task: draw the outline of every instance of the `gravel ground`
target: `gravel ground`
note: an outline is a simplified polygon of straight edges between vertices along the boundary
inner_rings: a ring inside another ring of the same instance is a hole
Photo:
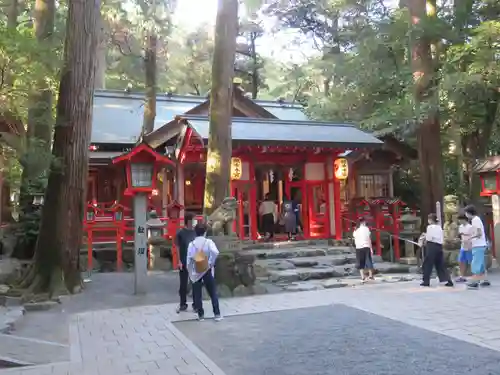
[[[491,375],[499,373],[500,353],[464,342],[342,305],[285,311],[225,318],[223,322],[218,323],[208,320],[202,323],[194,321],[176,323],[177,327],[215,362],[228,375],[358,375],[362,374],[383,375],[442,375],[446,374],[463,375],[472,373],[476,375]]]

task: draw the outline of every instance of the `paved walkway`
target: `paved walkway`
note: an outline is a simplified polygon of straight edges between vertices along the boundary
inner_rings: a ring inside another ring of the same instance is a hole
[[[175,304],[136,307],[88,312],[72,316],[70,328],[70,352],[71,362],[40,366],[18,370],[3,370],[0,374],[73,375],[119,375],[123,374],[150,375],[164,374],[197,375],[225,375],[222,371],[174,326],[173,322],[193,319],[193,314],[175,314]],[[494,276],[492,288],[476,291],[467,291],[463,285],[453,289],[441,287],[419,288],[418,282],[382,284],[357,288],[348,288],[242,298],[221,301],[222,312],[229,319],[233,316],[341,304],[470,343],[500,352],[500,276]],[[226,324],[208,320],[200,324]]]

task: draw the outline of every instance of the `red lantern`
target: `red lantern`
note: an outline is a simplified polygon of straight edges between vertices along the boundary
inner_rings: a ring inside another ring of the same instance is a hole
[[[175,166],[174,162],[167,157],[156,152],[148,145],[144,143],[141,143],[129,152],[114,159],[112,164],[125,163],[127,180],[127,187],[125,191],[125,195],[133,195],[139,193],[144,193],[151,194],[156,188],[156,177],[161,166],[168,165],[173,167]]]

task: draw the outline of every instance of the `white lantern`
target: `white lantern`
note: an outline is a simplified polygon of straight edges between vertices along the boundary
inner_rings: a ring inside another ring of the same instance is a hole
[[[131,172],[131,182],[132,188],[148,188],[152,187],[153,181],[153,173],[154,165],[151,163],[134,163],[132,162],[130,166]]]
[[[44,195],[42,194],[34,194],[33,199],[32,205],[33,204],[35,206],[42,206],[44,203]]]

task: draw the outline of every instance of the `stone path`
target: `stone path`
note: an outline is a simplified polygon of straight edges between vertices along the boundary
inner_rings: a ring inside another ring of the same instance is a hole
[[[380,374],[387,375],[441,375],[445,374],[464,375],[488,375],[494,373],[500,360],[500,353],[442,335],[342,305],[326,306],[240,316],[229,319],[223,324],[207,324],[201,331],[198,322],[183,322],[176,325],[183,333],[195,342],[229,375],[251,374],[330,375]]]
[[[500,351],[500,328],[498,324],[500,311],[500,276],[494,276],[492,288],[476,291],[467,291],[463,285],[455,288],[434,287],[423,289],[418,286],[418,282],[368,285],[361,288],[348,288],[237,298],[221,301],[222,312],[228,318],[219,323],[209,320],[195,324],[208,330],[213,329],[212,325],[219,324],[222,330],[226,327],[231,327],[233,316],[244,317],[248,315],[269,312],[284,312],[297,313],[297,309],[325,307],[331,314],[321,313],[319,320],[334,324],[336,314],[341,317],[342,326],[354,330],[351,337],[354,341],[359,340],[359,332],[355,332],[358,321],[365,319],[364,326],[369,331],[373,325],[363,312],[367,312],[390,320],[383,320],[386,325],[394,321],[409,332],[407,338],[418,332],[418,328],[458,340],[453,345],[439,336],[433,336],[433,342],[438,342],[447,348],[454,345],[460,350],[470,350],[464,343],[474,344],[473,350],[479,350],[478,346],[484,349],[486,363]],[[152,306],[132,307],[112,310],[92,311],[72,316],[70,327],[70,362],[21,369],[0,371],[0,374],[36,374],[109,375],[134,374],[148,375],[163,374],[204,375],[225,373],[209,357],[193,344],[174,324],[193,319],[192,313],[178,315],[174,313],[175,303]],[[420,342],[405,342],[409,346],[404,350],[416,350],[415,359],[419,352],[430,353]],[[290,315],[289,323],[300,327],[309,321],[307,314],[301,317]],[[287,347],[277,346],[275,356],[285,361],[290,360]],[[448,364],[458,359],[454,357],[444,357],[444,361]],[[341,348],[340,343],[332,342],[332,351]],[[289,328],[286,333],[288,338],[293,338],[294,330]],[[185,331],[197,342],[203,338]],[[487,374],[490,368],[486,366],[477,375]],[[312,348],[308,356],[315,356],[317,348]],[[382,329],[377,333],[382,336],[386,330]],[[401,360],[394,354],[394,361]],[[232,375],[230,368],[225,375]],[[342,370],[338,374],[350,374]],[[331,329],[341,329],[338,325]],[[378,375],[384,372],[371,372]]]

